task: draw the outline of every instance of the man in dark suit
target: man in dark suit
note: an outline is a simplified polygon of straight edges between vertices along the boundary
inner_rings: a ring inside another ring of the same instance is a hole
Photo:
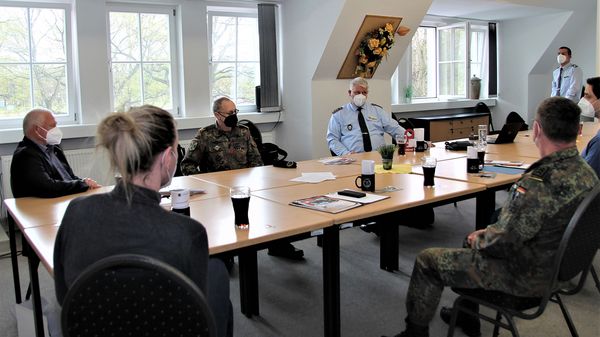
[[[59,145],[62,138],[62,134],[51,111],[44,109],[33,109],[23,119],[23,128],[24,138],[18,145],[13,155],[11,166],[11,189],[14,197],[42,197],[46,198],[57,197],[86,191],[91,188],[101,187],[97,182],[89,178],[81,179],[74,174],[62,150]]]

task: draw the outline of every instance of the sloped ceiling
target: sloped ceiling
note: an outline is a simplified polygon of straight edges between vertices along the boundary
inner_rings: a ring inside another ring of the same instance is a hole
[[[434,0],[427,14],[436,15],[458,17],[494,21],[500,21],[555,13],[576,8],[594,8],[596,1],[592,0]]]

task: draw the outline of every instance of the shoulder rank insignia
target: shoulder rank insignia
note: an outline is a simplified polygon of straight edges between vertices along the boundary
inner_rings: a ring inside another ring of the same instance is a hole
[[[373,103],[370,104],[377,107],[378,107],[382,109],[383,109],[383,107],[377,104]]]
[[[339,111],[343,109],[343,107],[340,107],[338,108],[331,113],[334,114]]]
[[[536,169],[531,172],[531,179],[539,181],[544,181],[544,180],[546,176],[549,172],[547,167],[546,167],[543,166]]]

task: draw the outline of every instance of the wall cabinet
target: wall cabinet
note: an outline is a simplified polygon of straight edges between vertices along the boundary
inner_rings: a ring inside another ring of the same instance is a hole
[[[436,142],[470,137],[468,136],[472,134],[477,134],[478,129],[478,125],[489,125],[489,114],[485,113],[469,113],[446,115],[429,116],[423,117],[409,118],[415,128],[425,128],[425,140]]]

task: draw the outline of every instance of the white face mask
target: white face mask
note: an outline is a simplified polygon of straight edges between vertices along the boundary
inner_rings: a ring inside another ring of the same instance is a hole
[[[595,117],[595,110],[592,104],[585,98],[581,98],[578,104],[581,110],[581,115],[587,117]]]
[[[557,57],[557,62],[562,65],[566,60],[567,57],[566,56],[562,54],[558,54]]]
[[[40,126],[40,128],[44,129],[46,132],[46,141],[47,145],[56,145],[60,144],[63,136],[62,131],[57,127],[55,127],[49,130],[47,130]]]
[[[168,166],[166,171],[168,179],[166,183],[162,184],[161,183],[161,188],[162,188],[171,184],[173,178],[177,168],[177,164],[173,165],[172,173],[170,173],[168,171]],[[170,153],[171,154],[175,157],[175,162],[177,163],[177,156],[173,150],[171,150]],[[164,163],[166,153],[163,153],[162,160],[163,166],[165,166],[165,161]]]
[[[358,107],[362,107],[365,103],[367,98],[366,96],[362,94],[354,95],[352,99],[354,104]]]

